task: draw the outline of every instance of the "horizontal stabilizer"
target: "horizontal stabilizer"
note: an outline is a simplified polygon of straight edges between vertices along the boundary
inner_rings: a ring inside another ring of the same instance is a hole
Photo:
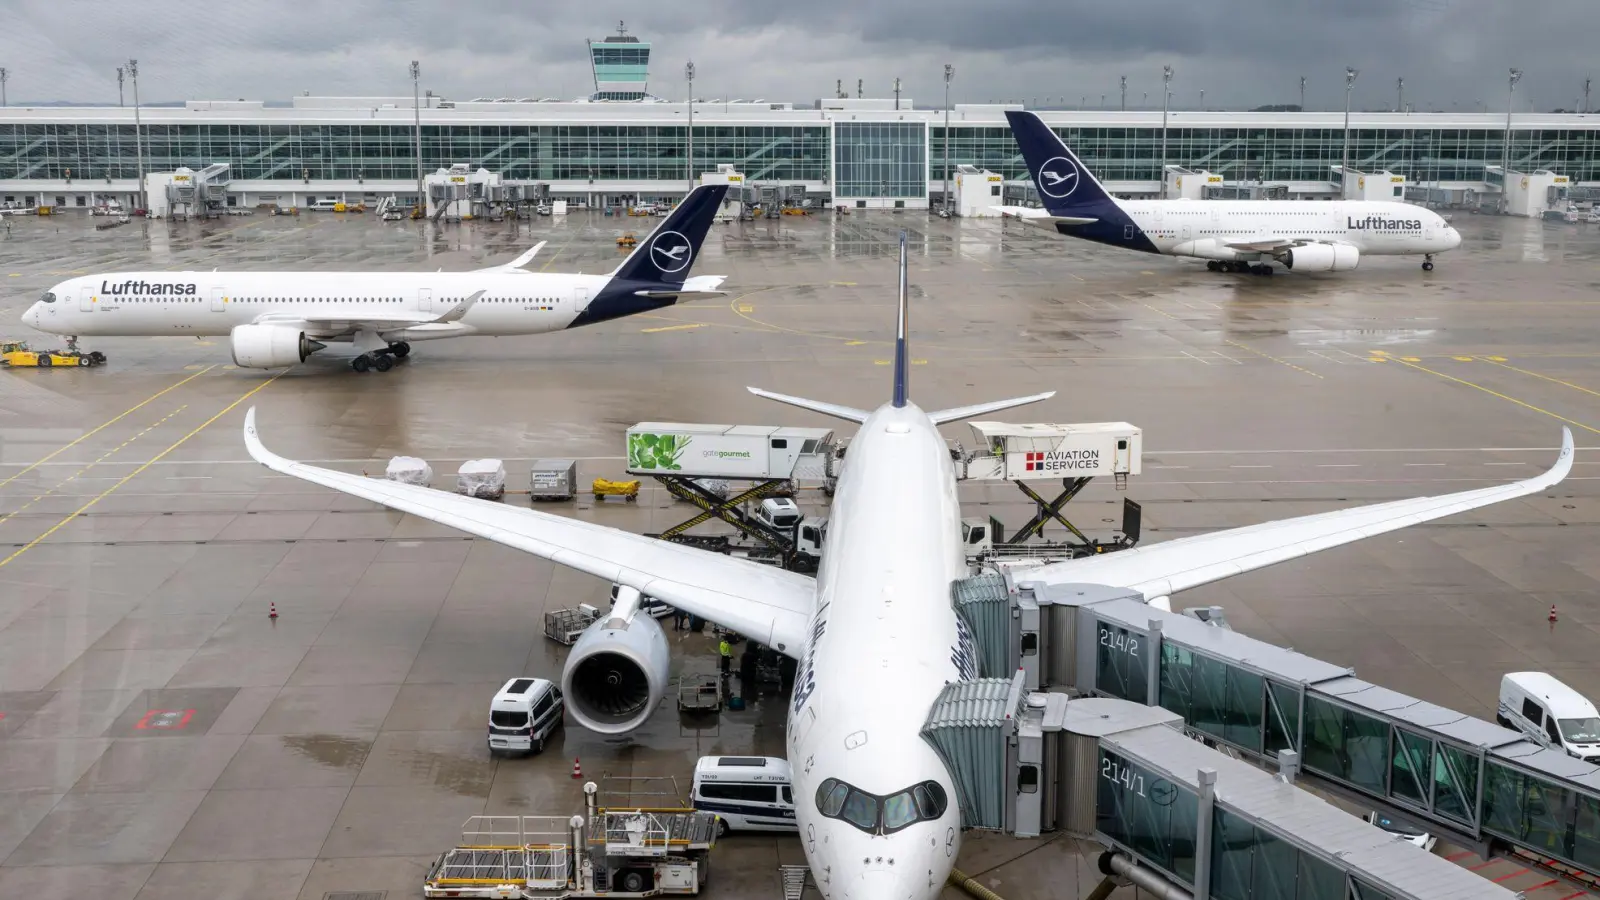
[[[1057,216],[1051,215],[1045,210],[1027,207],[1007,206],[995,206],[990,208],[998,212],[1004,217],[1021,219],[1027,224],[1054,230],[1056,225],[1085,225],[1097,222],[1098,218],[1091,217]]]
[[[728,276],[715,275],[691,276],[677,289],[640,290],[633,293],[638,296],[659,299],[671,299],[688,295],[711,296],[724,296],[729,292],[718,290]]]
[[[1054,396],[1056,392],[1050,391],[1038,394],[930,412],[929,416],[936,426],[960,420],[1046,400]]]
[[[771,392],[749,386],[747,390],[754,395],[789,405],[860,424],[865,422],[870,414],[868,411]]]

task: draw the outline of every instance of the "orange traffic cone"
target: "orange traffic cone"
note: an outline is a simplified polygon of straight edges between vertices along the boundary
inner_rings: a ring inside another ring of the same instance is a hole
[[[578,779],[583,778],[579,758],[575,757],[572,774],[572,779]]]
[[[1553,624],[1557,622],[1558,619],[1556,605],[1552,603],[1548,617],[1548,621]]]
[[[275,602],[271,602],[269,609],[269,619],[275,621],[278,617],[275,607]]]

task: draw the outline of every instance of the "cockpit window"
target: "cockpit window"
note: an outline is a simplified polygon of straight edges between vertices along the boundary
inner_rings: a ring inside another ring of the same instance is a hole
[[[817,791],[816,801],[819,812],[826,817],[841,819],[871,834],[887,834],[909,826],[919,821],[938,820],[948,808],[946,792],[934,781],[923,782],[886,797],[867,793],[835,779],[823,780]]]
[[[56,295],[52,292],[47,292],[41,297],[41,302],[48,304],[56,302]]]

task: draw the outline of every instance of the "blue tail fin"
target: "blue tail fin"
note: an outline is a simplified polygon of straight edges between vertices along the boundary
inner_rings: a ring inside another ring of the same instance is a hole
[[[908,378],[909,360],[907,343],[908,331],[908,265],[907,234],[904,230],[900,234],[897,329],[893,367],[893,407],[904,408],[908,402]]]
[[[614,273],[614,277],[625,281],[658,284],[680,284],[685,281],[727,191],[727,185],[702,185],[693,189],[679,206],[638,246]]]
[[[1094,216],[1106,206],[1114,205],[1114,201],[1084,164],[1034,112],[1009,110],[1005,113],[1045,209],[1057,215]]]

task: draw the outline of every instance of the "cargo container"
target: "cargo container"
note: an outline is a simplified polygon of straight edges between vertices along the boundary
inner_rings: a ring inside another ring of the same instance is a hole
[[[532,464],[530,475],[530,496],[532,500],[570,500],[576,496],[576,461],[571,459],[539,459]]]
[[[823,477],[834,435],[827,429],[675,423],[640,423],[627,430],[627,472],[634,475],[701,477],[760,480]]]
[[[1142,430],[1126,422],[1071,424],[1014,424],[986,421],[969,423],[981,449],[961,466],[961,477],[971,479],[1040,480],[1065,478],[1139,475],[1141,470]]]

